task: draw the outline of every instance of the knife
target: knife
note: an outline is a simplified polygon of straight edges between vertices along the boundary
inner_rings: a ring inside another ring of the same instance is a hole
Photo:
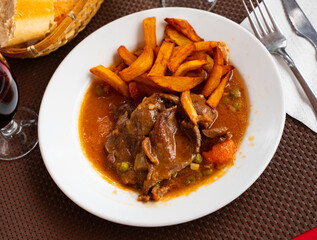
[[[295,0],[282,0],[286,14],[288,17],[295,30],[296,34],[300,35],[300,36],[304,37],[312,43],[316,50],[317,50],[317,33],[316,31],[304,13]]]

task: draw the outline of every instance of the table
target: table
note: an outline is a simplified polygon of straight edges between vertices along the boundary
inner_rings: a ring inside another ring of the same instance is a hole
[[[101,219],[87,212],[79,207],[64,195],[55,184],[45,168],[38,145],[29,155],[19,160],[8,162],[0,162],[0,239],[290,239],[317,226],[316,182],[317,150],[317,134],[313,132],[296,120],[287,115],[283,136],[276,153],[269,165],[261,176],[249,189],[233,202],[214,213],[194,221],[173,226],[158,228],[140,228],[121,225]],[[113,0],[105,0],[99,11],[84,31],[68,44],[50,55],[36,59],[8,59],[19,85],[20,91],[20,105],[26,106],[38,111],[46,87],[52,75],[65,56],[83,39],[96,29],[116,19],[131,13],[160,6],[160,0],[143,0],[135,1]],[[237,0],[219,0],[213,11],[234,21],[240,23],[246,16],[242,6],[242,2]]]

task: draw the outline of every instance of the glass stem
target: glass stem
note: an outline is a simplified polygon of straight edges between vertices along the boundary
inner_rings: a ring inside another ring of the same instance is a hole
[[[9,137],[15,134],[19,133],[22,127],[17,122],[13,120],[11,120],[9,124],[3,128],[1,130],[2,135],[5,137]]]

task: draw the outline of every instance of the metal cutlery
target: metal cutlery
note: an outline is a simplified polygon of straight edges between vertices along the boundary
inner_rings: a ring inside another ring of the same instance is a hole
[[[249,0],[255,19],[255,20],[252,19],[251,14],[246,4],[246,0],[242,0],[243,3],[247,12],[249,21],[256,37],[258,38],[271,54],[278,55],[284,59],[298,80],[300,84],[307,96],[312,106],[314,111],[317,119],[317,99],[316,95],[312,90],[299,71],[292,59],[285,50],[286,46],[286,39],[285,37],[279,28],[264,0],[262,1],[266,12],[268,17],[265,16],[261,6],[260,5],[258,0],[256,0],[260,15],[255,11],[255,7],[251,0]]]
[[[296,33],[301,36],[305,38],[312,43],[316,50],[317,50],[317,33],[316,31],[308,19],[305,14],[295,0],[282,0],[286,14],[294,28]]]

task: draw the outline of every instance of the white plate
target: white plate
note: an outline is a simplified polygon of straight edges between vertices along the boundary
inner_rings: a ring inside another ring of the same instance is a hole
[[[182,8],[162,8],[144,11],[129,15],[108,24],[91,34],[76,47],[71,52],[60,65],[53,76],[45,92],[40,109],[39,122],[39,142],[42,156],[49,173],[62,191],[77,204],[91,213],[108,220],[119,223],[137,226],[163,226],[181,223],[195,219],[214,212],[229,203],[241,194],[254,183],[267,166],[276,150],[282,134],[285,118],[284,100],[278,70],[271,56],[257,39],[237,24],[223,17],[205,11]],[[131,50],[143,45],[143,30],[142,19],[152,16],[156,17],[158,38],[162,38],[165,25],[164,18],[170,17],[187,19],[192,25],[200,36],[207,40],[225,41],[230,49],[230,58],[233,64],[240,72],[246,83],[250,106],[249,125],[245,136],[239,148],[235,164],[222,178],[211,184],[201,187],[196,191],[187,196],[182,196],[166,202],[150,202],[145,204],[137,201],[137,194],[119,189],[105,181],[94,169],[82,152],[79,139],[78,120],[79,112],[83,97],[92,79],[89,69],[94,66],[101,64],[108,66],[114,61],[117,47],[124,45]],[[249,141],[249,137],[254,137],[253,141]]]

